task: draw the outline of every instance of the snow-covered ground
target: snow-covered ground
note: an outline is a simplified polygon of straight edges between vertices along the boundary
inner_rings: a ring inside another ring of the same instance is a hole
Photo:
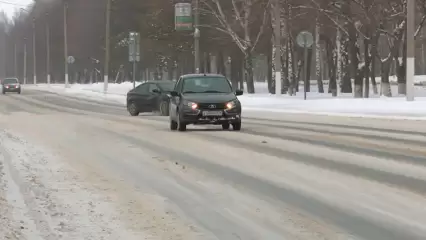
[[[87,185],[84,180],[58,157],[51,154],[45,149],[31,144],[16,134],[9,131],[1,130],[0,135],[0,239],[23,240],[94,239],[145,239],[142,233],[135,233],[125,228],[120,221],[119,215],[115,210],[114,204],[104,196],[93,186]]]
[[[311,92],[307,94],[307,100],[304,100],[303,92],[298,92],[296,96],[286,96],[288,95],[276,96],[268,93],[267,87],[266,83],[258,82],[255,84],[256,94],[246,94],[239,97],[243,105],[244,111],[269,112],[304,113],[327,115],[386,118],[400,118],[407,119],[426,120],[426,87],[420,84],[426,83],[426,77],[422,76],[417,76],[415,90],[416,101],[412,102],[407,102],[404,96],[397,96],[397,86],[392,84],[392,92],[395,96],[391,98],[383,97],[373,94],[372,87],[370,87],[371,93],[369,99],[354,99],[352,94],[339,94],[339,96],[334,98],[329,93],[319,94],[315,83],[311,87]],[[36,86],[28,85],[27,88],[34,89],[38,89],[83,98],[87,98],[120,103],[124,105],[126,102],[125,96],[128,91],[133,88],[133,84],[129,82],[118,84],[110,83],[108,87],[108,94],[103,94],[103,83],[87,84],[73,84],[69,89],[65,89],[63,84],[52,84],[49,86],[45,84],[40,84]],[[303,85],[299,87],[303,91]],[[390,79],[394,82],[397,79]],[[324,86],[326,91],[328,86]]]

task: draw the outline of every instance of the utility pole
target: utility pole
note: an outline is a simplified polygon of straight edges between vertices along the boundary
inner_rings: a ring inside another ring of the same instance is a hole
[[[18,73],[17,60],[17,45],[15,42],[14,47],[14,73],[15,77],[18,77]]]
[[[47,56],[46,63],[46,69],[47,79],[47,83],[49,86],[51,82],[50,67],[50,32],[49,19],[49,15],[50,14],[46,13],[46,58]]]
[[[195,65],[195,69],[196,73],[200,73],[200,48],[199,44],[200,40],[199,19],[199,0],[195,0],[195,16],[194,23],[195,27],[194,36],[194,43]]]
[[[110,50],[110,27],[111,7],[111,0],[107,0],[106,15],[106,27],[105,46],[105,51],[104,80],[104,93],[107,93],[108,89],[109,74],[109,70]]]
[[[23,71],[24,85],[27,83],[27,38],[24,38],[24,67]]]
[[[33,80],[33,84],[36,85],[37,83],[37,67],[36,50],[36,20],[37,19],[33,18],[33,72],[34,70],[33,76],[34,74]]]
[[[64,10],[63,8],[64,14],[63,12],[64,21],[63,19],[64,25],[64,60],[65,84],[65,88],[69,88],[69,82],[68,63],[68,46],[67,27],[67,15],[68,3],[66,0],[64,3]]]
[[[274,39],[275,57],[274,61],[275,69],[275,93],[276,95],[280,95],[282,94],[281,89],[282,84],[281,81],[281,32],[281,10],[279,2],[279,0],[275,0],[274,3],[273,7],[274,11],[273,13],[275,22],[274,25]]]
[[[407,0],[407,45],[406,43],[407,53],[406,76],[406,101],[414,101],[414,88],[415,66],[415,35],[414,37],[415,29],[415,16],[416,0]]]

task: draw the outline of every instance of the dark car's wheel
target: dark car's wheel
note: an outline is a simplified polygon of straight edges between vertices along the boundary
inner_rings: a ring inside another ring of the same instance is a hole
[[[229,123],[226,123],[222,124],[222,129],[224,130],[228,130],[230,128],[230,124]]]
[[[20,90],[16,93],[21,94],[21,91]]]
[[[168,102],[164,101],[163,100],[160,104],[159,109],[160,115],[163,116],[168,116],[169,114],[169,106]]]
[[[178,131],[186,131],[187,127],[187,126],[183,121],[182,123],[180,115],[178,112],[177,117],[177,127]]]
[[[128,111],[131,116],[137,116],[139,115],[139,111],[136,104],[133,102],[129,102],[127,107]]]
[[[177,122],[172,120],[171,118],[170,120],[170,130],[174,131],[178,129],[178,123]]]
[[[236,122],[238,123],[233,123],[232,126],[234,131],[240,131],[241,129],[241,122]]]

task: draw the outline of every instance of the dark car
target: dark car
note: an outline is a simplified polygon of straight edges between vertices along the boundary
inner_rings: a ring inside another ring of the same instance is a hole
[[[131,116],[136,116],[140,113],[147,112],[154,112],[159,111],[162,116],[168,116],[169,108],[169,102],[170,92],[173,90],[175,83],[174,81],[149,81],[141,84],[127,93],[127,109]]]
[[[229,80],[224,76],[216,74],[191,74],[180,77],[176,84],[174,89],[170,94],[170,129],[173,130],[185,131],[188,124],[205,124],[222,125],[223,130],[228,130],[231,124],[234,131],[239,131],[241,128],[241,114],[242,110],[241,103],[236,97],[243,94],[242,90],[233,91]]]
[[[4,94],[7,92],[15,92],[19,94],[21,94],[21,86],[18,79],[16,78],[6,78],[1,81],[2,89],[2,93]]]

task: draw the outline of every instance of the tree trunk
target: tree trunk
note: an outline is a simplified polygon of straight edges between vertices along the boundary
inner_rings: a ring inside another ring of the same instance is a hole
[[[350,66],[351,64],[352,71],[354,78],[354,87],[355,85],[354,93],[354,97],[357,98],[362,98],[363,94],[363,67],[360,67],[358,56],[359,49],[356,44],[357,44],[357,40],[354,32],[353,35],[349,38],[349,42],[350,56],[351,61]],[[354,29],[351,31],[355,31]]]
[[[285,51],[287,59],[286,61],[287,65],[286,68],[288,71],[288,77],[289,85],[288,94],[291,96],[296,95],[296,71],[295,62],[294,57],[295,59],[294,50],[294,44],[290,34],[292,29],[290,23],[290,19],[292,19],[292,7],[289,1],[286,1],[286,7],[287,13],[285,16],[285,25],[286,32],[285,30],[286,42],[286,49]]]
[[[364,92],[364,96],[365,98],[369,98],[369,90],[370,92],[369,85],[370,85],[369,83],[370,71],[369,73],[371,58],[369,55],[369,42],[366,38],[364,41],[364,57],[365,61],[364,76],[365,82],[364,87],[365,85]]]
[[[406,95],[406,74],[405,65],[402,63],[397,65],[397,71],[398,89],[398,94],[405,95]]]
[[[378,40],[378,33],[375,33],[374,37],[372,38],[370,52],[371,58],[371,62],[370,77],[373,88],[373,92],[376,96],[378,93],[378,91],[376,79],[376,63],[377,59],[373,56],[376,56]]]
[[[245,52],[244,57],[244,69],[246,74],[247,92],[251,94],[255,93],[254,81],[253,68],[253,62],[251,49],[249,49]]]
[[[388,97],[392,97],[391,87],[390,85],[389,76],[392,59],[388,59],[383,62],[382,61],[381,72],[381,95]]]
[[[175,69],[174,62],[171,58],[167,63],[167,76],[168,80],[173,80],[173,75],[175,74],[173,74]]]
[[[308,52],[307,63],[304,64],[307,64],[307,70],[305,78],[307,79],[307,83],[306,90],[308,92],[310,92],[310,85],[311,73],[312,61],[313,53],[313,49],[308,49]]]
[[[287,65],[289,80],[289,84],[290,84],[288,93],[291,97],[292,96],[296,94],[296,77],[294,63],[294,51],[292,47],[292,40],[290,39],[288,39],[287,46],[286,45],[287,59]]]
[[[296,70],[297,68],[296,79],[296,85],[295,89],[297,93],[298,92],[301,90],[299,88],[301,79],[302,77],[301,75],[303,67],[303,59],[302,61],[300,55],[299,58],[297,61],[297,66]]]
[[[319,93],[324,93],[323,81],[322,77],[322,73],[323,69],[320,67],[322,66],[321,59],[321,54],[320,35],[320,26],[319,19],[318,16],[316,20],[315,35],[315,56],[316,62],[315,60],[316,65],[315,70],[317,80],[318,90]]]
[[[241,69],[240,60],[239,62],[240,58],[239,59],[238,54],[234,53],[231,58],[231,64],[230,62],[231,68],[230,66],[231,72],[231,81],[233,89],[234,90],[238,89],[240,87],[238,87]]]
[[[403,46],[402,52],[403,56],[402,58],[403,60],[401,63],[398,58],[395,59],[397,70],[398,92],[398,94],[405,95],[406,95],[406,67],[407,61],[406,63],[407,57],[407,50],[404,46],[406,45],[406,36],[404,36],[401,46]]]
[[[268,92],[272,94],[275,94],[275,78],[273,73],[275,69],[274,68],[274,63],[273,59],[274,55],[274,49],[272,45],[273,44],[269,44],[269,50],[267,54],[267,66],[273,66],[271,67],[267,67],[267,78]]]
[[[375,58],[372,58],[371,63],[370,77],[373,88],[373,92],[376,96],[378,93],[378,89],[376,79],[376,62]]]
[[[210,55],[210,71],[208,72],[216,74],[218,73],[217,60],[217,55],[218,54],[214,53]]]
[[[336,72],[336,60],[335,53],[334,49],[332,45],[332,42],[328,39],[326,42],[326,52],[327,62],[329,74],[329,80],[328,93],[332,93],[332,96],[337,96],[337,91]]]
[[[217,60],[216,62],[218,73],[223,75],[226,76],[226,70],[225,63],[226,59],[225,58],[222,50],[221,49],[218,53],[218,57],[215,59]]]
[[[338,81],[341,89],[342,90],[343,78],[344,77],[343,72],[347,69],[343,68],[346,66],[343,63],[345,62],[344,55],[348,53],[344,51],[347,46],[346,36],[342,33],[340,28],[336,28],[336,48],[335,52],[336,56],[336,71],[335,73],[336,77],[336,81]],[[344,91],[340,91],[343,92],[345,92]],[[330,93],[330,88],[329,91]]]
[[[270,50],[268,56],[268,66],[272,66],[271,67],[267,69],[270,69],[271,75],[271,86],[268,85],[269,92],[275,94],[275,80],[276,82],[275,75],[275,71],[276,67],[275,66],[275,62],[276,52],[277,50],[274,43],[274,37],[272,37],[272,42],[270,45]]]
[[[352,82],[350,72],[351,72],[350,68],[350,64],[348,50],[348,39],[343,36],[342,35],[341,42],[341,50],[342,60],[340,64],[341,64],[341,73],[342,77],[340,85],[341,92],[344,93],[352,93],[353,91],[352,86]]]

